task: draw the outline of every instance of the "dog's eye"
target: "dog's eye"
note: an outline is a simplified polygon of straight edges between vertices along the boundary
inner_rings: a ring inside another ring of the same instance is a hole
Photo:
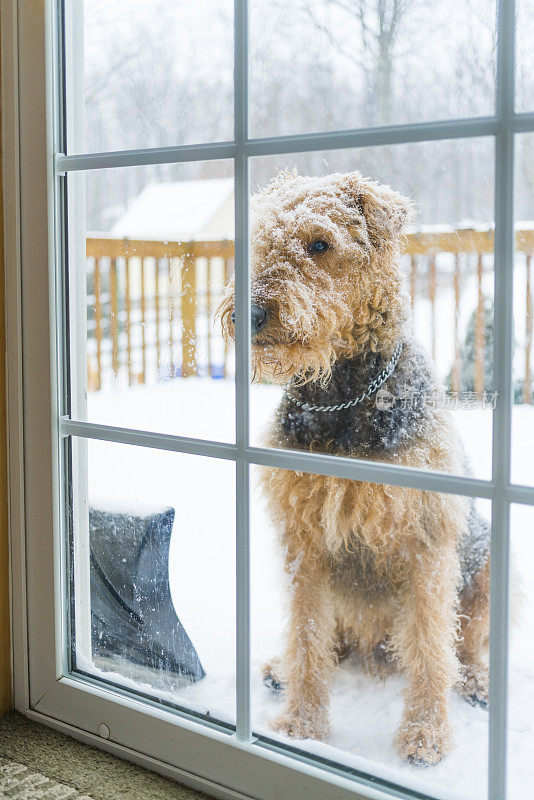
[[[323,253],[329,249],[328,243],[323,240],[316,240],[311,244],[309,249],[311,253]]]

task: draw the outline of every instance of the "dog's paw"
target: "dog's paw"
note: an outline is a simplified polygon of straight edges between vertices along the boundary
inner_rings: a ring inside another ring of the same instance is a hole
[[[281,693],[285,688],[285,682],[281,679],[279,669],[280,669],[278,659],[266,664],[262,669],[263,683],[266,687],[275,693]]]
[[[404,721],[396,736],[395,743],[400,756],[414,766],[425,767],[437,764],[450,749],[450,736],[447,728],[443,726],[437,728],[427,723]]]
[[[328,733],[328,723],[326,719],[319,716],[285,713],[278,717],[270,723],[272,728],[277,732],[290,738],[305,739],[324,740]]]
[[[489,701],[489,674],[487,668],[482,666],[472,666],[468,665],[463,668],[463,674],[464,678],[459,687],[460,694],[473,706],[479,706],[487,709]]]

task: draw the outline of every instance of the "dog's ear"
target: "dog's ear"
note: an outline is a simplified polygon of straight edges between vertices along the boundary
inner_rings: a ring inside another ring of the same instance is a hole
[[[358,173],[350,173],[346,178],[344,189],[349,194],[351,206],[357,209],[360,215],[364,217],[370,242],[378,249],[382,244],[395,241],[402,233],[413,212],[413,205],[410,200],[387,186],[365,179]]]

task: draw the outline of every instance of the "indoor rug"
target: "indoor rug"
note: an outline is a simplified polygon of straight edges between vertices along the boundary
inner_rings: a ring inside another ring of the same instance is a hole
[[[29,720],[18,712],[12,712],[0,718],[0,797],[12,800],[146,800],[206,800],[207,796],[182,786],[172,781],[133,764],[79,742],[47,727]]]

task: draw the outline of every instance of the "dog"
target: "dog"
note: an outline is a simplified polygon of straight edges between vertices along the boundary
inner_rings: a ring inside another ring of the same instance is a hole
[[[285,711],[272,723],[275,730],[294,738],[323,739],[327,736],[329,679],[341,658],[354,651],[371,672],[380,675],[397,668],[407,675],[404,713],[394,741],[401,758],[421,767],[439,762],[452,746],[448,709],[451,689],[455,686],[471,704],[488,705],[489,572],[490,529],[469,499],[453,495],[274,468],[262,468],[261,484],[281,541],[290,594],[285,653],[264,668],[264,683],[286,696]],[[438,379],[426,353],[412,336],[409,302],[399,264],[405,227],[412,215],[412,202],[402,195],[355,172],[315,178],[284,171],[253,197],[251,236],[251,352],[253,376],[284,384],[284,393],[271,425],[267,444],[273,447],[332,454],[459,474],[468,472],[464,451],[449,412],[424,399],[441,391]],[[234,280],[230,280],[219,310],[224,336],[232,340],[235,332]],[[407,404],[398,400],[408,387],[414,402]],[[385,394],[387,402],[377,403],[377,390]]]

